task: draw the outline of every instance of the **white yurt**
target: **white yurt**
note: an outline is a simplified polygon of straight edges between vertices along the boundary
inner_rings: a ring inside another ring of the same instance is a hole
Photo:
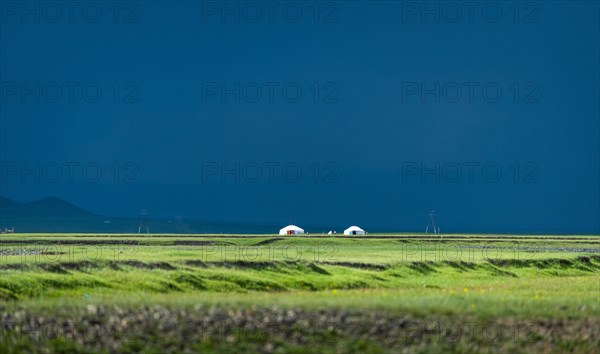
[[[363,235],[365,234],[365,230],[364,230],[359,227],[355,226],[352,226],[344,230],[344,235]]]
[[[298,227],[294,225],[289,225],[285,227],[281,229],[280,228],[279,235],[286,235],[305,234],[304,229]]]

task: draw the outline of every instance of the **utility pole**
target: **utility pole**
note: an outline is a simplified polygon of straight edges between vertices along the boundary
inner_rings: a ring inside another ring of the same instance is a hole
[[[440,228],[438,227],[436,227],[435,220],[435,212],[434,210],[430,210],[428,214],[430,222],[431,223],[427,225],[426,229],[426,233],[428,233],[429,229],[429,227],[430,225],[433,229],[433,233],[436,234],[440,234]]]
[[[140,214],[140,223],[138,229],[138,234],[140,234],[141,233],[143,228],[147,229],[146,230],[146,233],[149,234],[149,228],[145,221],[146,221],[146,217],[148,213],[146,209],[143,209]]]

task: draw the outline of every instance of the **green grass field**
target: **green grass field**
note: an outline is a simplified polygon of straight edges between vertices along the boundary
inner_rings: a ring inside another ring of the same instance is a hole
[[[414,234],[384,235],[374,234],[358,237],[247,235],[135,235],[19,234],[0,236],[0,353],[35,352],[301,352],[570,352],[598,353],[600,345],[600,236],[506,235],[445,235],[441,238]]]

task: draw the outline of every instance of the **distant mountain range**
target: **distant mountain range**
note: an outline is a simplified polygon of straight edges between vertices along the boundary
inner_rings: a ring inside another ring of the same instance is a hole
[[[16,233],[39,233],[43,232],[66,233],[137,233],[140,225],[140,218],[112,217],[94,214],[58,197],[49,197],[27,203],[20,203],[5,197],[0,197],[0,229],[15,227]],[[281,225],[266,225],[216,222],[212,221],[173,219],[156,219],[150,218],[143,223],[151,233],[277,233]],[[141,232],[146,232],[145,226]]]
[[[58,197],[49,197],[27,203],[19,203],[5,197],[0,197],[0,215],[13,217],[22,216],[51,217],[79,217],[94,216],[94,214],[88,212]]]

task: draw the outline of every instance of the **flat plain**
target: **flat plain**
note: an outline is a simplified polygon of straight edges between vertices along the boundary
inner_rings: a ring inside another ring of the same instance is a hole
[[[293,236],[265,235],[176,235],[66,234],[1,234],[0,240],[0,353],[34,352],[251,352],[572,352],[598,353],[600,345],[600,237],[595,235],[475,235],[371,234],[364,236],[318,235]]]

